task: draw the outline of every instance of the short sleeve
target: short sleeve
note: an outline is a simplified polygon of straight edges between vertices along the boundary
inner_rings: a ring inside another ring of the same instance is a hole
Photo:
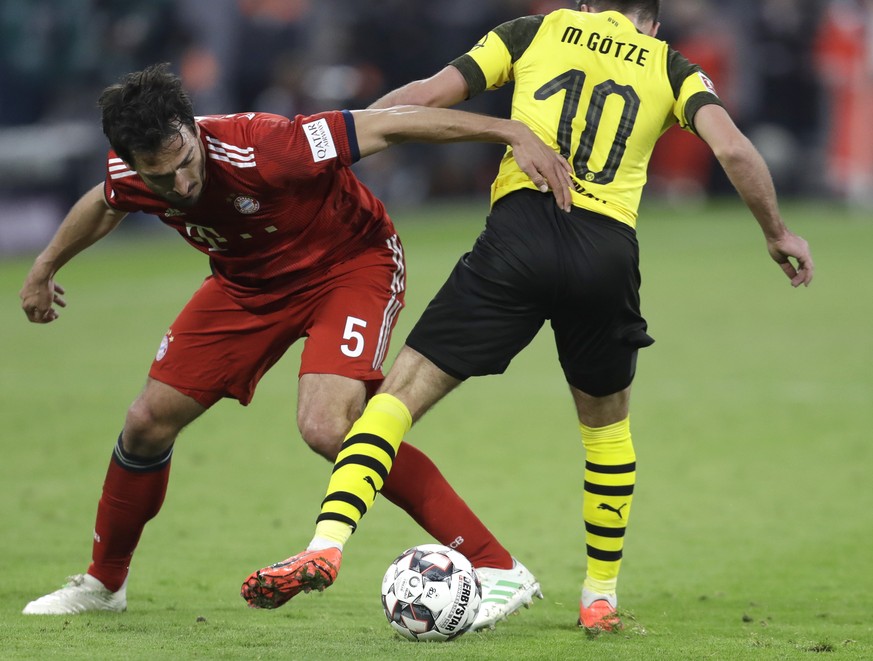
[[[713,104],[723,106],[724,104],[718,96],[714,84],[707,74],[698,66],[691,63],[676,51],[671,50],[668,56],[668,73],[675,96],[674,114],[681,128],[694,133],[693,119],[697,111],[705,105]]]
[[[130,213],[151,209],[154,197],[134,170],[129,167],[114,151],[110,150],[106,158],[106,175],[103,190],[106,203],[113,209]]]
[[[258,162],[264,180],[279,184],[309,179],[352,165],[360,158],[353,120],[350,113],[342,111],[330,111],[309,116],[298,116],[292,119],[276,115],[259,115],[252,125],[251,129],[258,154]]]

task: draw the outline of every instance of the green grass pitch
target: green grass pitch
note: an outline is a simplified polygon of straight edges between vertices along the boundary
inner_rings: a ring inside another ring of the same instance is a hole
[[[95,508],[111,449],[163,333],[208,269],[204,259],[164,232],[130,232],[94,247],[60,273],[70,306],[48,327],[27,324],[16,296],[31,257],[0,261],[0,325],[4,342],[0,383],[0,503],[0,659],[612,659],[873,659],[873,347],[873,280],[869,274],[873,227],[869,215],[823,205],[786,205],[785,217],[812,245],[818,272],[812,287],[795,291],[766,255],[760,231],[741,206],[726,203],[697,210],[646,205],[640,224],[644,312],[657,343],[641,353],[632,414],[639,477],[618,595],[631,624],[623,634],[588,638],[574,626],[584,561],[581,497],[583,455],[569,396],[546,328],[503,376],[474,379],[433,409],[408,438],[428,453],[503,542],[539,576],[546,598],[495,630],[463,636],[450,644],[410,644],[393,635],[381,611],[378,588],[385,567],[403,548],[431,540],[386,501],[379,500],[349,544],[339,582],[323,594],[302,595],[275,612],[250,611],[237,593],[248,572],[296,552],[308,542],[331,467],[303,446],[295,426],[296,347],[263,380],[251,407],[224,402],[183,433],[177,445],[168,497],[161,515],[148,526],[132,565],[128,613],[46,618],[20,616],[22,606],[87,567]],[[418,314],[482,226],[484,204],[394,212],[408,254],[409,302],[395,333],[392,357]]]

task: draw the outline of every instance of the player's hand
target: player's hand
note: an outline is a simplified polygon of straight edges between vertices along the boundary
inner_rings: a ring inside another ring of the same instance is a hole
[[[565,211],[570,211],[572,204],[571,192],[573,167],[560,155],[542,141],[531,129],[521,122],[513,121],[517,126],[517,135],[511,143],[514,160],[541,192],[552,191],[558,206]]]
[[[814,271],[814,264],[807,241],[791,232],[786,230],[778,239],[768,239],[767,244],[769,255],[779,264],[783,271],[790,280],[793,287],[797,287],[801,285],[808,286],[813,279]]]
[[[20,292],[21,306],[29,321],[36,323],[48,323],[57,319],[59,315],[54,306],[66,307],[66,302],[63,296],[65,292],[64,288],[54,283],[53,279],[44,280],[28,277]]]

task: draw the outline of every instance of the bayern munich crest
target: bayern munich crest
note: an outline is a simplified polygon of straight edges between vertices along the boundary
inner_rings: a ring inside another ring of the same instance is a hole
[[[237,196],[234,200],[234,206],[240,213],[248,215],[255,213],[259,210],[260,206],[259,202],[254,198],[247,196]]]
[[[161,361],[165,356],[169,348],[170,344],[174,339],[172,334],[172,330],[169,330],[163,337],[160,343],[155,359],[157,361]]]

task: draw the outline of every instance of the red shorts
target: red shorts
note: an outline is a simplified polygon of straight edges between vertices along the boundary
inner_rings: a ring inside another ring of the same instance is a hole
[[[377,385],[383,377],[381,369],[397,317],[404,304],[405,272],[402,249],[394,236],[385,248],[374,249],[334,267],[320,280],[270,306],[269,310],[253,312],[242,307],[225,292],[213,277],[207,278],[183,309],[163,338],[148,375],[193,398],[207,408],[224,397],[237,399],[243,405],[249,404],[260,379],[298,339],[307,337],[302,354],[299,374],[320,373],[340,375]]]

